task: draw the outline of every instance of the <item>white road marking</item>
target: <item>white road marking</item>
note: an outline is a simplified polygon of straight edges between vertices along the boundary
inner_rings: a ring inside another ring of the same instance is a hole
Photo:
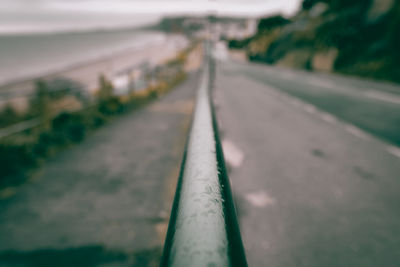
[[[327,122],[329,123],[333,123],[332,124],[337,122],[337,118],[334,116],[328,113],[322,112],[320,114],[322,119]]]
[[[359,138],[363,139],[367,139],[368,137],[369,136],[360,129],[355,126],[349,124],[345,124],[344,129],[348,132]]]
[[[317,110],[315,106],[308,104],[304,104],[304,107],[307,112],[311,114],[317,113],[316,112]]]
[[[292,104],[297,107],[300,107],[302,105],[301,101],[298,100],[294,98],[291,98],[290,100],[291,104]]]
[[[232,142],[226,139],[222,141],[222,145],[225,159],[228,164],[236,168],[242,165],[244,159],[244,155],[242,151]]]
[[[319,110],[314,106],[296,98],[295,98],[289,94],[285,93],[283,94],[292,105],[297,107],[301,107],[309,113],[316,113],[320,115],[321,119],[327,122],[332,124],[339,123],[343,125],[345,130],[355,136],[362,139],[367,140],[371,138],[371,136],[362,130],[355,126],[350,124],[344,123],[338,120],[335,116],[320,110]],[[400,104],[400,96],[384,92],[379,92],[374,90],[370,90],[365,93],[367,97],[389,102],[393,103]],[[323,80],[317,79],[310,79],[309,83],[320,86],[327,87],[332,87],[333,84],[328,81],[324,82]],[[391,154],[399,158],[400,158],[400,148],[391,145],[387,145],[386,150]],[[253,200],[254,196],[250,194],[245,197],[251,202]],[[278,91],[280,89],[272,88]]]
[[[322,119],[326,122],[333,124],[337,123],[339,121],[338,120],[335,116],[325,112],[318,109],[313,105],[306,103],[296,98],[294,98],[288,94],[287,93],[287,97],[290,103],[295,106],[298,107],[303,107],[307,112],[311,114],[315,113],[319,114]]]
[[[365,95],[366,97],[374,99],[388,102],[398,104],[400,104],[400,96],[398,95],[393,94],[385,92],[381,92],[373,90],[370,90],[365,93]]]
[[[264,207],[270,205],[272,205],[276,203],[276,200],[263,191],[257,191],[259,192],[254,192],[246,194],[245,197],[248,202],[254,206],[259,207]]]
[[[387,145],[387,151],[393,155],[400,158],[400,148],[393,146],[389,145],[388,147]]]

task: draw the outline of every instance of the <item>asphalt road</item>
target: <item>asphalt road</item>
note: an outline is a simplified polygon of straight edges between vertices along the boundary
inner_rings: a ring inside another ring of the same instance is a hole
[[[275,68],[264,65],[253,64],[251,65],[237,65],[237,71],[246,74],[246,76],[256,81],[278,88],[282,91],[313,105],[317,108],[332,114],[338,118],[345,121],[390,143],[400,146],[400,86],[392,84],[347,77],[343,76],[318,73],[313,73],[302,71],[296,71],[279,68]]]
[[[235,195],[243,239],[249,266],[295,267],[306,266],[398,266],[400,259],[400,154],[398,148],[400,105],[396,86],[336,76],[292,71],[254,64],[241,63],[226,60],[218,62],[215,96],[218,118],[222,135],[225,158],[230,167],[230,177]]]
[[[191,74],[183,84],[161,99],[141,110],[122,116],[96,132],[81,143],[57,155],[47,162],[33,177],[29,182],[17,188],[6,189],[0,192],[0,266],[158,266],[179,170],[194,102],[194,94],[198,84],[198,74]]]

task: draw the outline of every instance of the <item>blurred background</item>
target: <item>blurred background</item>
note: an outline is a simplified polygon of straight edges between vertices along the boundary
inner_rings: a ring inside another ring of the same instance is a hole
[[[0,266],[158,266],[161,255],[183,152],[188,134],[205,54],[203,41],[212,40],[212,55],[216,62],[213,96],[226,161],[233,188],[243,241],[249,266],[397,266],[400,261],[400,215],[399,211],[400,169],[400,0],[196,0],[186,1],[99,0],[0,0]]]

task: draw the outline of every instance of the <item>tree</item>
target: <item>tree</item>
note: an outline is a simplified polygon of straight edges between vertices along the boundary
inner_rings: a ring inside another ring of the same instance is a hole
[[[102,102],[109,100],[113,95],[113,87],[110,81],[109,82],[103,74],[99,76],[99,88],[98,97],[101,103]]]
[[[36,92],[32,107],[35,112],[39,115],[40,119],[44,122],[49,118],[50,114],[50,100],[48,88],[47,84],[44,80],[40,79],[35,82],[35,90]]]
[[[290,20],[286,19],[283,17],[279,15],[277,16],[269,17],[260,19],[259,23],[258,24],[258,31],[268,31],[277,27],[286,25],[286,24],[290,23]]]

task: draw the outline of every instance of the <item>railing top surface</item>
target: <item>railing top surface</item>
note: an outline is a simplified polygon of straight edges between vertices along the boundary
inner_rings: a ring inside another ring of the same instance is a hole
[[[198,92],[192,126],[183,162],[171,217],[161,266],[246,266],[246,262],[235,213],[229,183],[224,165],[222,151],[218,136],[218,132],[210,96],[210,75],[210,64],[206,63]]]

